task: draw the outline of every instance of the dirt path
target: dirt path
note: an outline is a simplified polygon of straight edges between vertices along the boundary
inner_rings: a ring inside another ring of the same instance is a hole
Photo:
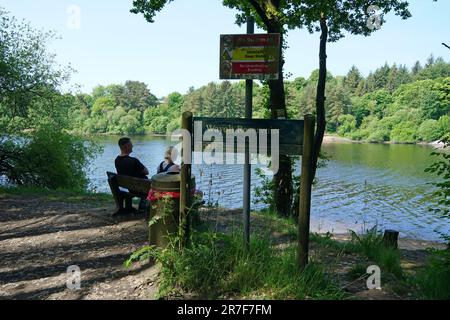
[[[112,205],[98,204],[73,204],[47,200],[43,197],[0,195],[0,299],[154,299],[155,287],[152,282],[157,273],[156,268],[146,268],[136,267],[126,271],[121,264],[135,250],[145,244],[147,235],[145,218],[111,218],[110,214],[114,209]],[[78,265],[81,271],[81,289],[73,291],[67,288],[67,268],[72,265]]]
[[[97,205],[91,201],[72,203],[48,199],[42,196],[29,196],[0,194],[0,299],[156,299],[158,268],[145,265],[138,265],[128,270],[124,269],[123,263],[132,252],[146,244],[147,236],[147,223],[145,217],[113,218],[109,215],[114,211],[114,205],[100,201]],[[311,247],[311,255],[327,259],[330,268],[336,276],[336,281],[355,298],[364,299],[406,299],[407,295],[400,297],[388,289],[367,291],[364,279],[355,282],[347,277],[347,272],[356,264],[361,262],[361,258],[353,254],[343,254],[337,259],[336,254],[312,242]],[[424,241],[401,239],[399,243],[402,256],[402,265],[406,270],[416,268],[424,263],[427,255],[425,248],[438,244]],[[207,220],[217,231],[228,232],[241,224],[241,210],[221,210],[203,211],[202,219]],[[67,267],[77,265],[81,271],[81,290],[69,290],[65,284],[68,278]],[[282,247],[293,241],[291,235],[280,233],[274,229],[272,236],[274,245]],[[273,227],[260,217],[252,215],[252,228],[254,232]],[[336,235],[337,240],[346,241],[346,235]]]

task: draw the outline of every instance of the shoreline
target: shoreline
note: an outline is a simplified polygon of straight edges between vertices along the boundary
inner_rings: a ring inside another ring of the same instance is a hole
[[[421,141],[415,142],[399,142],[387,141],[373,142],[362,140],[354,140],[336,135],[329,134],[325,134],[323,139],[323,143],[347,143],[370,144],[376,144],[399,145],[423,145],[435,147],[439,149],[441,149],[444,147],[444,143],[442,141],[438,140],[430,142],[425,142]]]
[[[374,142],[363,140],[354,140],[336,135],[332,134],[325,134],[323,138],[323,143],[344,143],[367,144],[376,144],[399,145],[422,145],[434,147],[438,149],[443,149],[444,143],[439,140],[428,142],[419,141],[415,142],[404,142],[382,141]],[[170,135],[164,134],[150,134],[146,133],[142,134],[136,134],[128,135],[124,134],[122,135],[118,134],[102,133],[92,134],[86,135],[86,137],[105,137],[109,136],[116,137],[126,136],[133,137],[147,137],[166,138],[170,138]]]
[[[82,206],[81,203],[88,204],[93,204],[112,205],[113,201],[112,196],[108,193],[98,193],[94,192],[78,193],[67,190],[56,192],[44,193],[40,190],[36,189],[27,189],[0,187],[0,199],[16,198],[29,199],[38,198],[46,202],[59,202],[61,206],[64,210],[73,207]],[[316,221],[312,219],[310,227],[312,233],[323,235],[331,233],[333,238],[340,240],[348,239],[351,233],[344,231],[352,229],[346,226],[337,227],[333,232],[329,232],[330,230],[324,227],[320,221]],[[435,247],[445,248],[447,244],[444,240],[418,238],[409,236],[402,236],[403,231],[400,231],[399,241],[411,243],[429,244]],[[237,212],[241,212],[242,208],[229,208],[219,207],[215,209],[220,213],[228,213],[232,215]],[[255,214],[260,216],[264,216],[264,210],[252,210],[252,215]]]
[[[338,227],[334,231],[319,225],[321,225],[319,221],[312,218],[310,224],[310,234],[326,235],[330,234],[333,239],[340,241],[349,241],[351,238],[350,230],[355,231],[359,235],[363,234],[360,229],[351,228],[350,226],[342,225],[338,226],[338,222],[330,221]],[[442,239],[426,239],[415,237],[410,235],[406,235],[404,231],[398,229],[399,233],[398,242],[402,243],[401,247],[411,247],[411,243],[418,247],[426,248],[427,246],[442,250],[447,248],[447,242]],[[242,208],[227,208],[219,207],[214,209],[218,214],[223,215],[227,214],[240,216],[242,213]],[[260,216],[264,217],[265,215],[264,211],[251,210],[251,216]],[[211,210],[211,208],[206,208],[206,207],[201,210]]]

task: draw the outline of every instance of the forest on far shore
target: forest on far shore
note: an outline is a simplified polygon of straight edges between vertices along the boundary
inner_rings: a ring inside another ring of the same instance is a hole
[[[404,65],[383,65],[365,77],[354,65],[345,76],[334,76],[328,72],[326,98],[327,132],[352,139],[373,142],[390,141],[404,143],[438,140],[448,132],[450,127],[450,64],[443,59],[430,56],[424,65],[417,61],[410,69]],[[174,92],[161,99],[156,98],[145,83],[134,81],[128,81],[124,84],[115,84],[95,87],[91,94],[68,95],[67,105],[71,130],[76,133],[91,134],[167,134],[179,127],[181,112],[190,110],[197,116],[224,117],[244,117],[245,81],[233,82],[210,83],[197,89],[191,88],[184,94]],[[285,82],[286,101],[290,119],[301,119],[305,113],[315,113],[315,104],[318,70],[314,70],[307,79],[301,77]],[[268,105],[269,91],[267,84],[258,82],[254,86],[253,118],[270,118]]]

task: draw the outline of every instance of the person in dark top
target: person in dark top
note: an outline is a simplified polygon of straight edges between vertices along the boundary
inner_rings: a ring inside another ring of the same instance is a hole
[[[130,156],[133,150],[133,145],[130,138],[121,138],[119,141],[119,146],[121,150],[121,154],[116,157],[115,162],[115,166],[118,174],[130,176],[140,178],[146,178],[149,173],[148,169],[136,158]]]
[[[119,139],[118,144],[122,153],[116,157],[115,162],[115,166],[118,174],[123,175],[130,176],[138,178],[148,179],[147,175],[149,174],[148,169],[136,158],[129,156],[133,151],[133,145],[130,138],[124,137]],[[121,206],[119,209],[118,213],[130,212],[135,213],[138,211],[132,207],[132,198],[124,195],[127,193],[121,193],[122,197],[121,202],[120,200]],[[139,205],[139,211],[145,211],[145,198],[141,198]],[[125,210],[123,207],[123,200],[125,200]]]

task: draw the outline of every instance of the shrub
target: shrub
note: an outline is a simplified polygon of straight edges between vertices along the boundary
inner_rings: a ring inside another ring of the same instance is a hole
[[[229,235],[207,232],[196,232],[193,237],[191,245],[179,251],[176,246],[170,246],[166,249],[144,249],[145,254],[152,250],[153,254],[161,264],[159,291],[159,296],[165,296],[175,293],[180,289],[186,292],[192,292],[198,294],[203,298],[222,298],[231,296],[240,298],[297,299],[341,299],[345,295],[331,281],[321,265],[311,262],[304,271],[299,271],[297,263],[297,255],[296,246],[291,246],[281,251],[276,250],[271,244],[268,236],[253,235],[248,249],[243,245],[241,233],[235,232]],[[134,255],[136,261],[141,252],[137,251]]]
[[[88,180],[86,176],[85,168],[89,162],[99,150],[99,146],[84,141],[63,131],[59,131],[51,126],[42,126],[33,131],[32,135],[21,139],[17,138],[13,139],[4,140],[0,147],[0,154],[5,155],[9,167],[1,167],[0,172],[11,182],[18,185],[35,186],[53,189],[62,188],[76,190],[84,190],[87,188]]]
[[[354,116],[352,115],[340,115],[338,119],[339,125],[337,131],[337,133],[341,136],[346,136],[350,133],[355,131],[356,129],[356,120]]]
[[[382,234],[377,229],[377,225],[366,231],[363,235],[359,235],[352,231],[351,232],[352,236],[351,243],[353,250],[365,256],[376,263],[384,270],[391,273],[400,278],[403,278],[403,272],[400,266],[400,255],[397,249],[386,247],[384,246]]]
[[[450,250],[436,250],[434,249],[429,251],[430,252],[430,256],[424,268],[419,271],[414,281],[420,290],[420,292],[424,298],[433,299],[450,300]]]
[[[408,143],[412,143],[416,141],[417,137],[417,130],[416,125],[412,122],[408,121],[406,122],[402,122],[396,125],[391,132],[391,140],[394,142]]]
[[[418,134],[420,139],[427,142],[436,140],[440,138],[441,136],[441,132],[440,127],[438,121],[431,119],[430,119],[423,121],[418,130]]]

